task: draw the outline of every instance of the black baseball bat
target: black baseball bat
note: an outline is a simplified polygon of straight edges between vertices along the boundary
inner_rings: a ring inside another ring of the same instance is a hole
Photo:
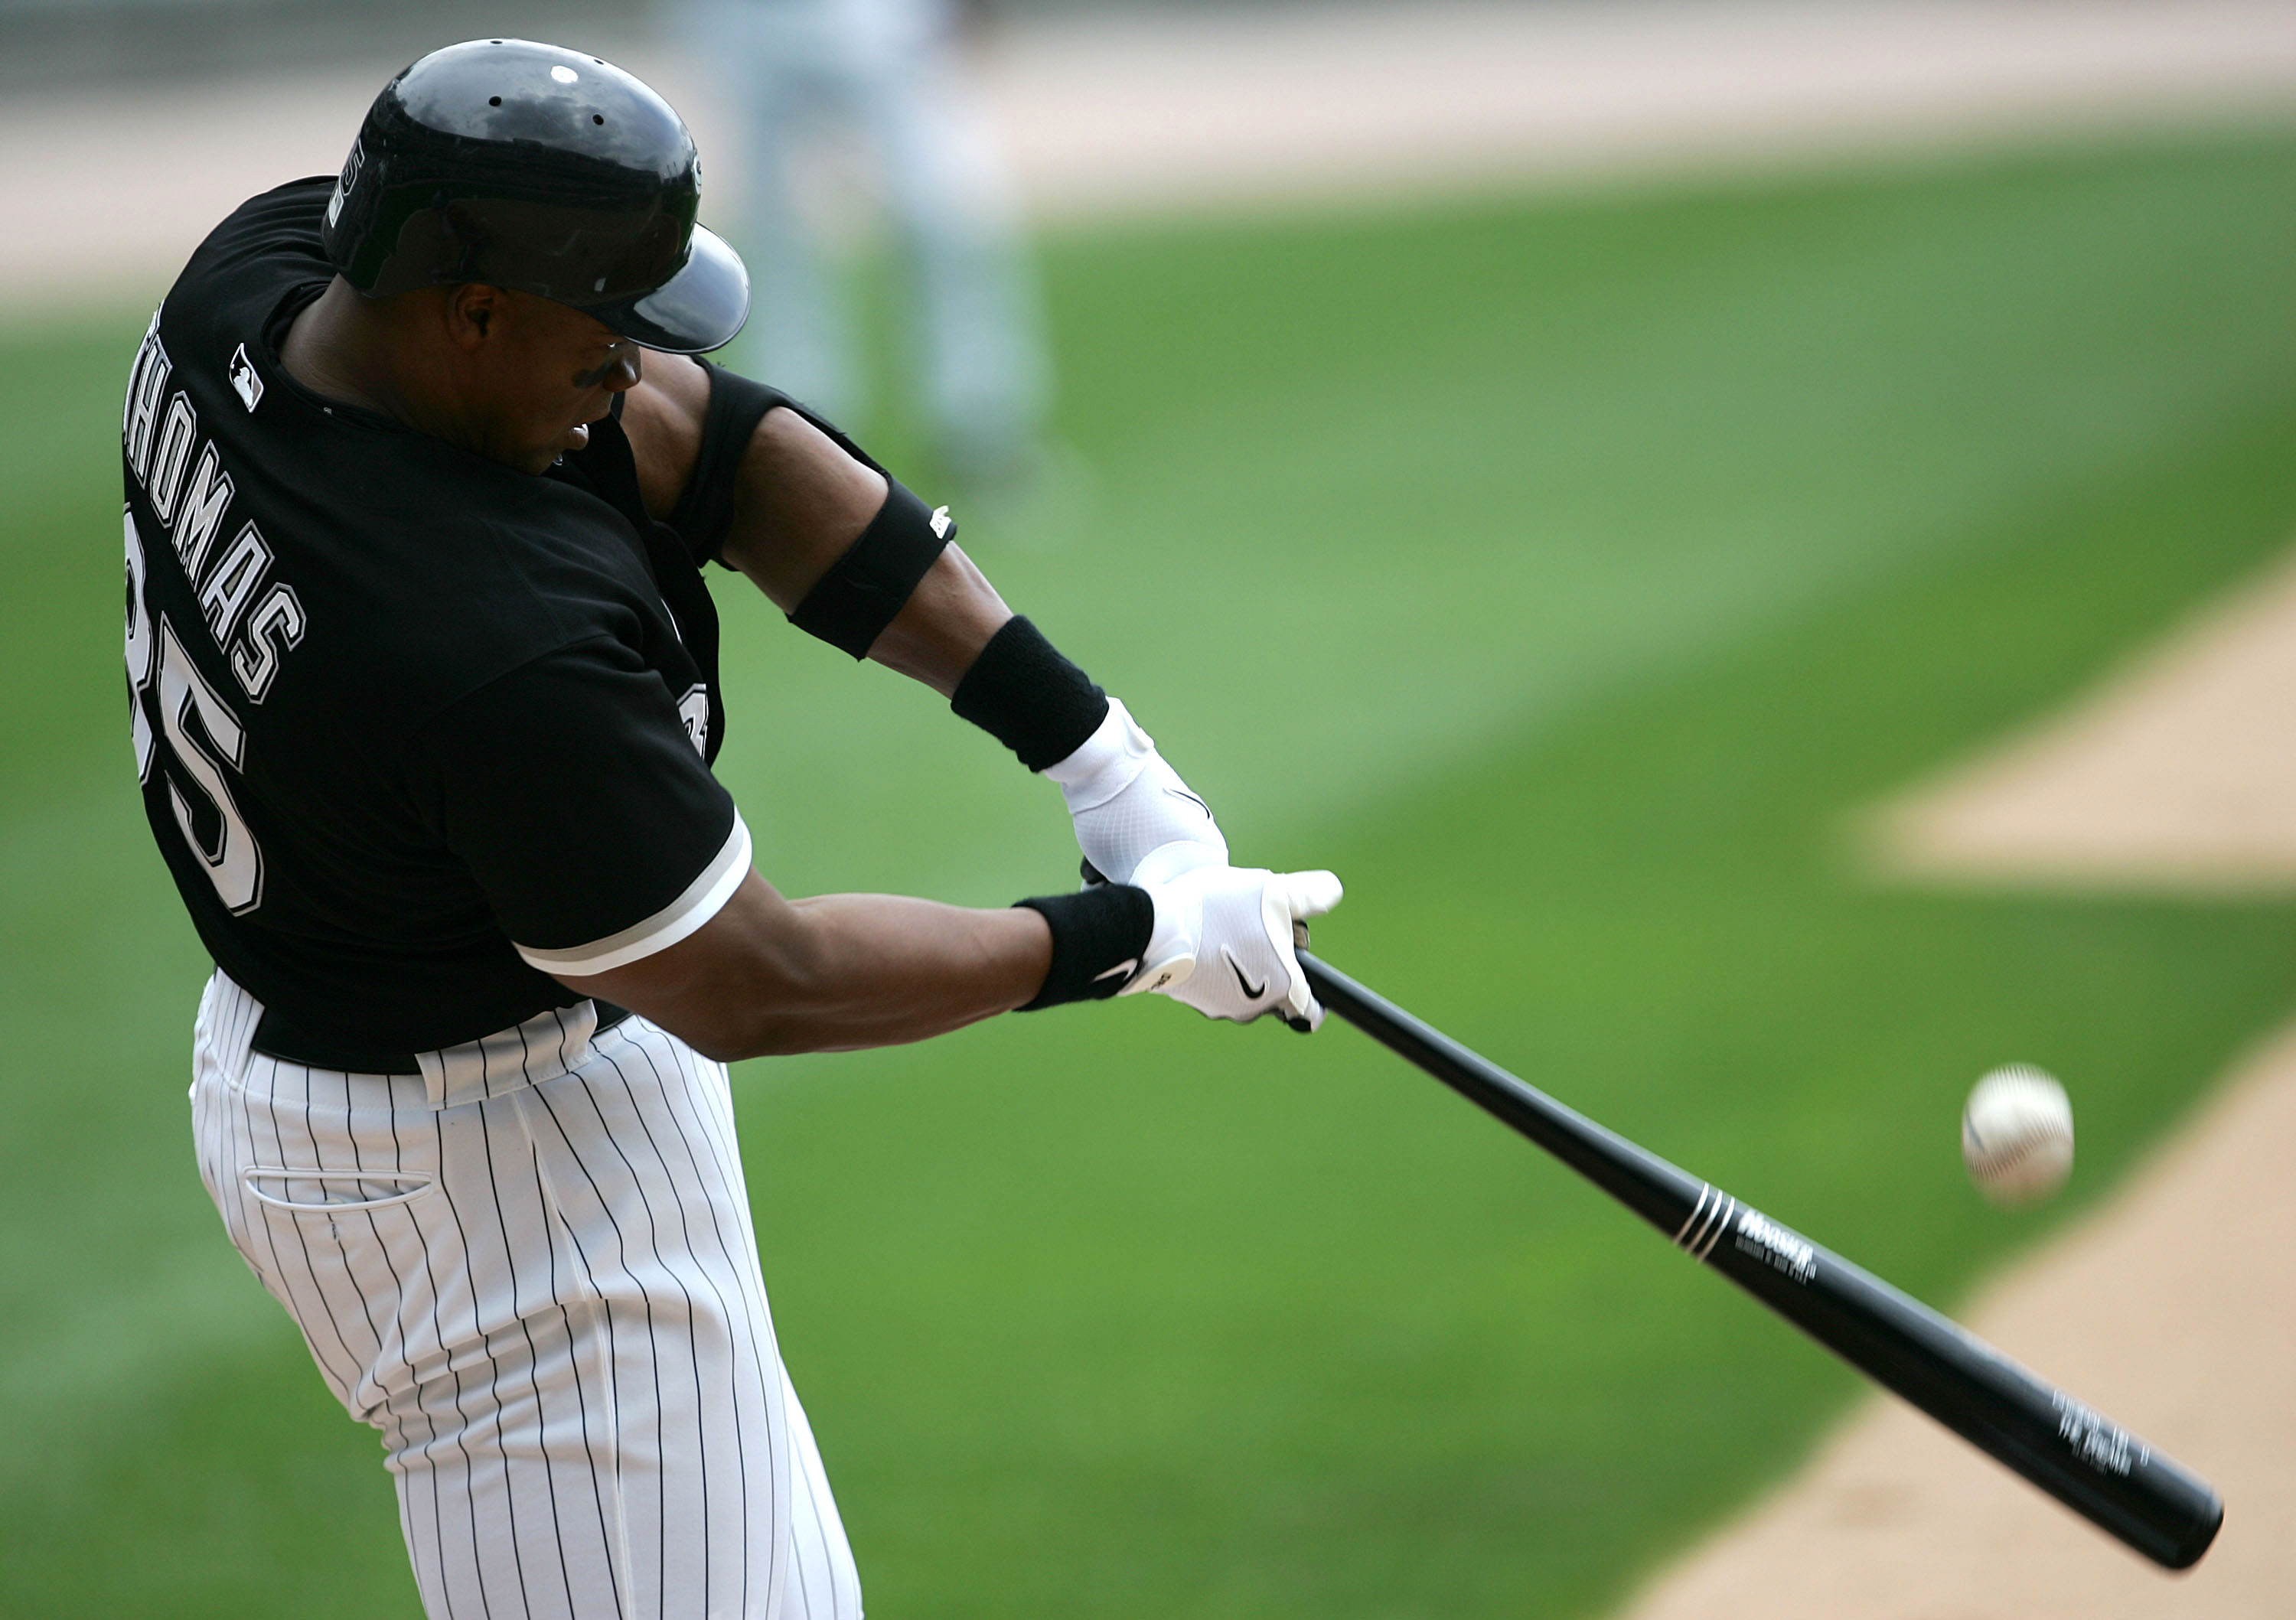
[[[2172,1570],[2191,1567],[2209,1548],[2222,1521],[2222,1501],[2210,1485],[2084,1403],[2047,1384],[1939,1313],[1735,1199],[1570,1109],[1301,950],[1297,955],[1323,1006],[1443,1082],[1578,1172],[1668,1235],[1677,1247],[1727,1277],[1831,1351],[2146,1557]]]

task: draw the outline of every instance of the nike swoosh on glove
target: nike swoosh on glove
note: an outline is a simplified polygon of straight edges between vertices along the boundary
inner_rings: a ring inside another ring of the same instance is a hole
[[[1154,926],[1141,970],[1120,994],[1161,993],[1210,1017],[1247,1023],[1273,1011],[1303,1034],[1318,1027],[1324,1012],[1309,990],[1296,958],[1294,925],[1333,909],[1344,895],[1341,881],[1328,870],[1286,873],[1219,865],[1186,865],[1187,851],[1164,849],[1140,865],[1134,880],[1148,892],[1155,906]]]
[[[1158,752],[1152,739],[1135,724],[1122,702],[1111,699],[1101,726],[1073,754],[1042,772],[1060,785],[1071,815],[1079,847],[1090,867],[1111,882],[1129,883],[1150,855],[1180,846],[1159,868],[1176,871],[1180,864],[1226,864],[1228,847],[1204,799],[1192,791]]]

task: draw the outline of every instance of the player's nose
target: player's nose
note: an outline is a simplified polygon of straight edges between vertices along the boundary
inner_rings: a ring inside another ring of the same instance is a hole
[[[610,348],[605,360],[597,367],[579,372],[572,380],[577,388],[584,390],[602,387],[611,392],[623,392],[634,388],[643,380],[643,350],[638,345],[625,340]]]

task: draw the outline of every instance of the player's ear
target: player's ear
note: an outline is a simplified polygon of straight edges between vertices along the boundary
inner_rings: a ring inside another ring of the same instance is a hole
[[[484,346],[503,317],[505,297],[503,290],[480,283],[463,283],[446,290],[445,320],[450,341],[468,354]]]

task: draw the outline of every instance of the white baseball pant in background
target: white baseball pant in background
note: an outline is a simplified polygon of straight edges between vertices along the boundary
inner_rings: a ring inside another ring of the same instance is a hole
[[[381,1429],[418,1586],[430,1620],[859,1620],[858,1578],[810,1429],[780,1362],[760,1275],[724,1068],[638,1017],[600,1033],[588,1003],[422,1059],[422,1076],[353,1076],[279,1060],[249,1050],[261,1005],[220,971],[209,981],[196,1023],[193,1107],[201,1173],[237,1248],[299,1326],[323,1376],[348,1412]]]

